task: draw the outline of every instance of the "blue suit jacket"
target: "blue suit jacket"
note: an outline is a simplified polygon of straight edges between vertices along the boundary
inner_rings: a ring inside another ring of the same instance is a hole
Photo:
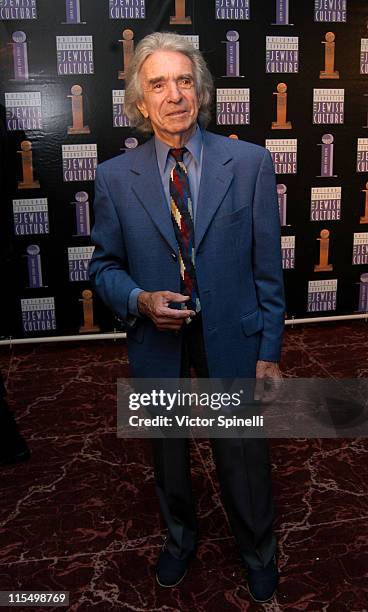
[[[203,162],[195,229],[196,271],[201,303],[204,337],[210,377],[254,377],[257,359],[279,361],[284,323],[284,303],[280,243],[280,225],[274,171],[270,154],[263,147],[205,132],[203,136]],[[145,144],[98,166],[96,178],[95,217],[92,240],[96,248],[90,266],[90,275],[96,291],[119,318],[129,321],[128,300],[132,288],[139,287],[147,291],[166,290],[181,292],[176,240],[158,169],[153,138]],[[138,377],[174,377],[180,374],[181,334],[158,331],[148,317],[137,318],[135,325],[128,328],[128,352],[134,375]]]

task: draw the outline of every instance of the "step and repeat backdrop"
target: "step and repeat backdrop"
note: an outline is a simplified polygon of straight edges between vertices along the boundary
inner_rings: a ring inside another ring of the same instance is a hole
[[[137,41],[155,30],[174,31],[189,38],[202,51],[215,78],[216,93],[210,129],[229,137],[252,141],[267,147],[272,155],[277,177],[288,318],[368,312],[368,4],[363,0],[119,0],[0,0],[1,116],[1,171],[2,175],[1,222],[1,336],[24,337],[78,334],[113,330],[117,323],[92,291],[88,279],[88,264],[93,251],[90,239],[94,178],[97,164],[141,144],[144,138],[131,127],[124,112],[125,74]]]

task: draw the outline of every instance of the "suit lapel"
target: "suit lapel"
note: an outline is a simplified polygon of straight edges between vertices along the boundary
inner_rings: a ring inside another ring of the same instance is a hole
[[[195,231],[196,250],[201,243],[211,221],[227,192],[233,179],[233,172],[226,166],[232,158],[226,147],[219,148],[219,142],[215,136],[207,132],[203,131],[203,153],[202,170],[197,207]],[[153,138],[138,148],[132,162],[130,170],[132,181],[132,188],[136,196],[152,219],[158,230],[174,252],[179,252],[170,214],[167,204],[158,167]]]
[[[219,148],[219,141],[210,133],[203,131],[203,154],[202,169],[196,217],[195,236],[196,250],[198,248],[216,211],[220,205],[229,188],[233,178],[233,173],[231,169],[226,167],[232,157],[225,147]]]
[[[152,219],[158,230],[174,252],[178,253],[178,248],[170,213],[166,200],[158,167],[153,138],[137,149],[136,154],[130,169],[132,180],[132,188],[135,194]]]

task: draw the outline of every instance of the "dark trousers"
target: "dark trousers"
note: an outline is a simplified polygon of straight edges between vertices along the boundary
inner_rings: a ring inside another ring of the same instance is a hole
[[[213,457],[215,462],[223,499],[229,522],[243,559],[251,568],[258,569],[266,566],[275,552],[276,543],[272,528],[273,512],[270,463],[267,439],[249,439],[245,438],[227,439],[212,438],[211,443]],[[196,514],[191,482],[189,439],[153,439],[156,488],[161,508],[169,533],[167,546],[172,555],[177,558],[184,558],[196,549],[198,535]],[[201,317],[197,315],[197,319],[185,327],[183,334],[183,342],[181,376],[188,379],[192,367],[198,377],[208,378],[207,360],[204,345]]]

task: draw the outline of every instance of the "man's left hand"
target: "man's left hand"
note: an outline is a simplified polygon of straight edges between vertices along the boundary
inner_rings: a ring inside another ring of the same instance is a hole
[[[277,362],[258,360],[256,367],[256,383],[254,395],[254,399],[262,401],[262,403],[269,403],[274,401],[281,386],[282,374]]]

